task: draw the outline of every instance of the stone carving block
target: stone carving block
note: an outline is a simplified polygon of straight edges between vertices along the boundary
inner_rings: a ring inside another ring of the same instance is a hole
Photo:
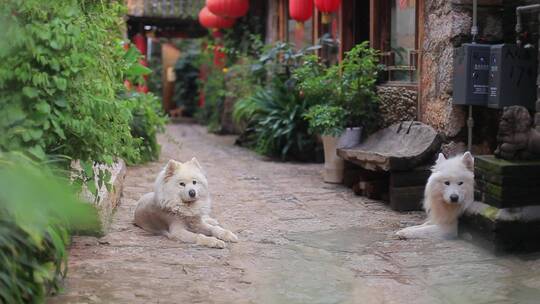
[[[499,158],[510,160],[523,160],[540,159],[540,125],[536,125],[537,121],[533,124],[533,120],[527,109],[521,106],[505,107],[501,119],[497,136],[498,146],[494,154]]]

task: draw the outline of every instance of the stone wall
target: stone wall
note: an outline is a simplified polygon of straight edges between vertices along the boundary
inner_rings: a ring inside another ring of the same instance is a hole
[[[377,94],[379,98],[381,115],[383,119],[383,123],[381,127],[386,127],[397,122],[415,120],[417,115],[417,91],[414,89],[409,89],[405,87],[391,86],[377,86]]]
[[[424,12],[424,38],[421,46],[423,54],[421,65],[422,73],[420,80],[422,88],[420,102],[420,120],[432,126],[444,135],[449,143],[454,146],[458,143],[463,143],[467,141],[466,133],[467,107],[463,106],[456,106],[452,104],[453,85],[453,51],[463,43],[470,42],[472,38],[470,34],[472,23],[472,0],[425,0]],[[479,36],[484,43],[503,43],[502,0],[479,0],[478,16]],[[483,107],[474,107],[475,126],[473,143],[478,151],[489,152],[494,148],[494,143],[491,139],[495,137],[497,119],[493,119],[498,113]]]

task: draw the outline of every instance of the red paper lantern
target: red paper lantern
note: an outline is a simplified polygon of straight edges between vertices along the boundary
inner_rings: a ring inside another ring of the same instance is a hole
[[[289,0],[289,12],[290,16],[293,20],[297,21],[295,32],[295,42],[298,48],[299,47],[304,37],[304,22],[308,20],[312,17],[313,13],[313,0]]]
[[[207,0],[206,5],[211,12],[216,15],[227,18],[236,18],[244,16],[248,12],[249,8],[249,0]]]
[[[231,18],[224,18],[211,13],[207,7],[204,7],[199,14],[199,22],[203,27],[215,30],[220,29],[229,28],[233,26],[236,20]]]
[[[341,4],[341,0],[315,0],[315,5],[319,11],[323,13],[322,23],[329,23],[329,14],[330,14],[334,12],[339,8]]]
[[[298,22],[302,22],[302,23],[308,20],[312,17],[313,13],[313,0],[289,0],[289,13],[291,18]]]

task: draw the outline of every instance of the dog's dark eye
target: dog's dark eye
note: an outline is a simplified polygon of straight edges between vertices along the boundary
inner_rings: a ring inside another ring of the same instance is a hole
[[[195,185],[197,183],[194,179],[193,184]]]
[[[461,182],[458,182],[458,185],[462,185],[463,184],[462,180]]]
[[[180,184],[181,186],[185,186],[185,183],[181,182]]]
[[[445,181],[444,184],[446,185],[450,185],[450,182],[449,181]]]

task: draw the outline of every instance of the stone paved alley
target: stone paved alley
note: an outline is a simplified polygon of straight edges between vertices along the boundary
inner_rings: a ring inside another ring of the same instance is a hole
[[[143,166],[129,168],[122,200],[114,218],[110,233],[102,238],[76,237],[71,250],[70,269],[64,293],[51,299],[50,303],[337,303],[540,303],[540,255],[496,257],[465,241],[440,242],[416,240],[403,241],[396,238],[393,233],[403,226],[422,223],[423,213],[402,214],[392,211],[385,205],[356,196],[348,188],[323,183],[320,176],[321,164],[299,164],[274,162],[234,145],[234,137],[209,135],[203,127],[192,125],[170,125],[160,139],[163,146],[160,161]],[[151,190],[154,178],[168,159],[187,160],[195,155],[207,171],[214,202],[213,213],[223,226],[237,233],[241,241],[222,250],[206,248],[175,242],[159,236],[153,236],[132,225],[132,217],[138,198]]]

